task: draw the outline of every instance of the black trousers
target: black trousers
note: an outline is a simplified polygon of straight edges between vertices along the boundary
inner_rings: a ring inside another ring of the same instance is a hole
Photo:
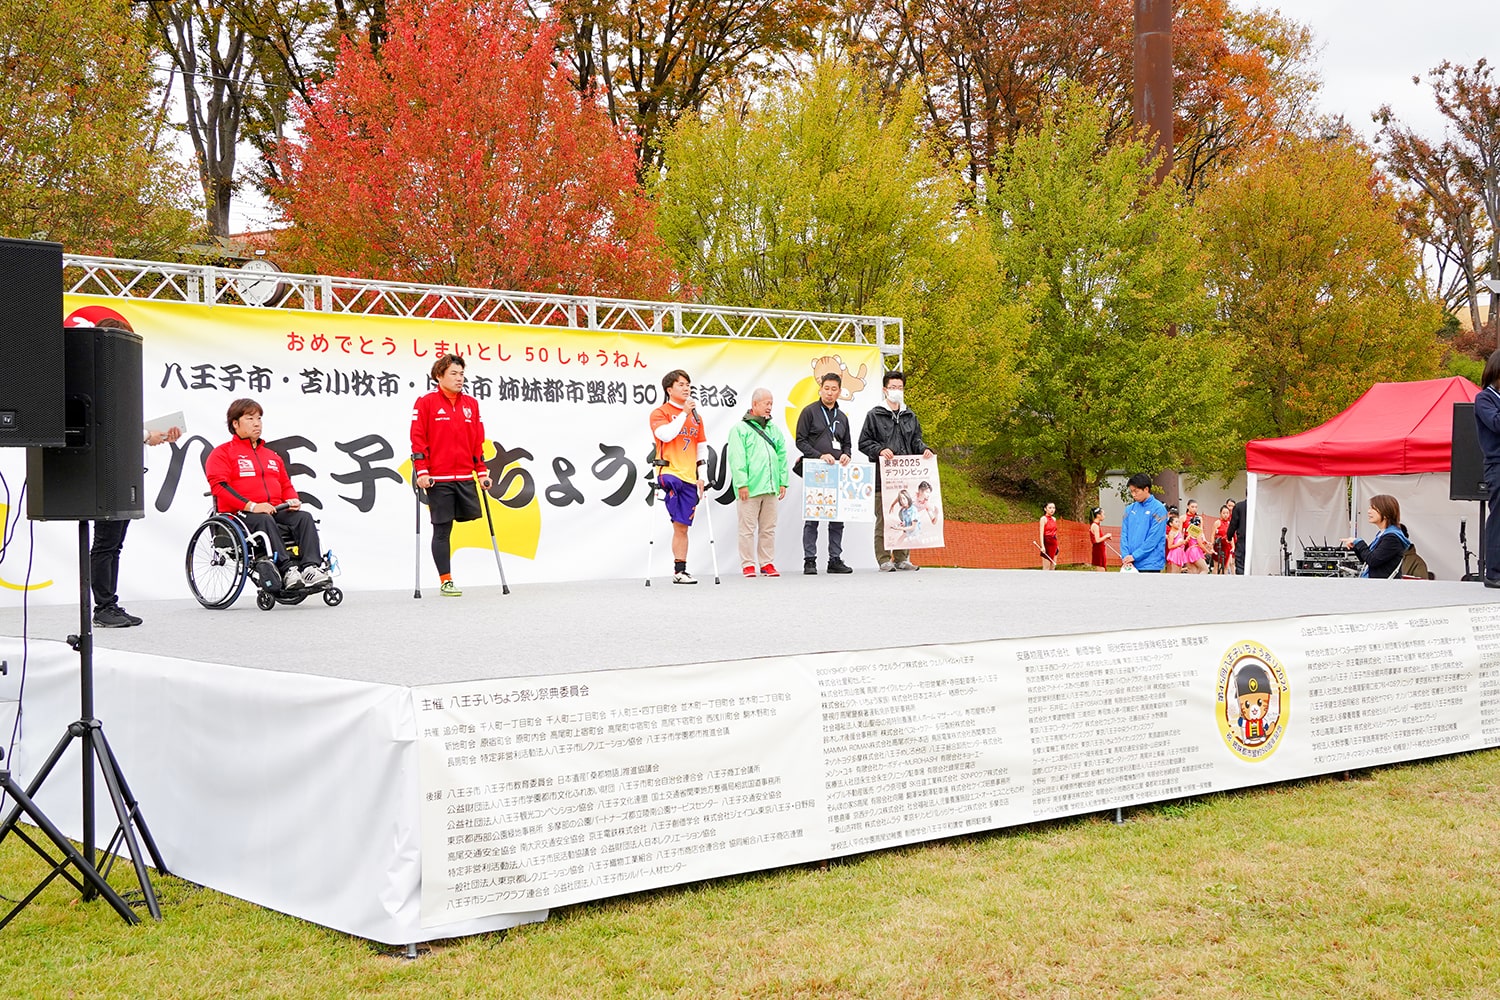
[[[93,536],[90,551],[90,576],[95,611],[114,606],[118,599],[117,590],[120,555],[130,520],[110,520],[92,522]]]
[[[1487,465],[1484,475],[1484,480],[1488,486],[1489,498],[1484,540],[1485,564],[1485,576],[1489,579],[1500,579],[1500,467],[1492,469]]]
[[[299,567],[317,566],[321,563],[322,557],[316,525],[312,516],[306,509],[286,509],[271,515],[260,513],[244,513],[240,515],[251,532],[263,532],[268,539],[277,565],[282,566],[288,563],[290,557],[277,526],[279,524],[289,528],[299,553],[295,563]]]
[[[838,521],[805,520],[803,530],[804,560],[816,559],[819,525],[825,522],[828,526],[829,560],[841,559],[844,522]]]

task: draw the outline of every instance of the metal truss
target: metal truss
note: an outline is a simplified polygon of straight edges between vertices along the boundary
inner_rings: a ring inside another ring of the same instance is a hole
[[[742,308],[701,304],[587,297],[420,284],[282,272],[72,255],[64,255],[64,283],[69,294],[357,315],[373,315],[509,324],[663,336],[777,340],[879,347],[886,366],[899,365],[904,350],[904,325],[901,318]]]

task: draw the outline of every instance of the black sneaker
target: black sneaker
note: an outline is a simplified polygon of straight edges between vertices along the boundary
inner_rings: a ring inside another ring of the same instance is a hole
[[[840,558],[834,558],[828,562],[826,570],[829,574],[836,574],[840,575],[853,573],[852,567],[847,566]]]
[[[805,575],[817,575],[816,561],[815,558],[805,558],[803,571]]]
[[[94,626],[104,628],[122,628],[140,624],[140,619],[127,615],[118,606],[110,606],[96,610],[92,620]]]
[[[141,625],[143,620],[139,617],[131,614],[116,603],[115,609],[121,613],[129,622],[131,626]]]

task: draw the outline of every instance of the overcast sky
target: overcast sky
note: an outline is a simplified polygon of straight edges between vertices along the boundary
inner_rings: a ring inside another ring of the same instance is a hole
[[[1398,117],[1432,139],[1440,138],[1446,120],[1435,110],[1425,74],[1446,59],[1469,66],[1484,56],[1493,64],[1500,60],[1500,0],[1262,0],[1244,4],[1279,9],[1284,15],[1311,26],[1321,47],[1318,65],[1324,83],[1319,103],[1326,112],[1343,114],[1348,122],[1368,139],[1375,132],[1369,116],[1383,104],[1390,104]],[[1413,74],[1424,78],[1421,86],[1411,84]]]

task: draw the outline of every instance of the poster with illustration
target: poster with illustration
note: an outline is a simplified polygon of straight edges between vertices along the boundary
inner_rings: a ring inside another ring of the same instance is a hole
[[[821,520],[847,522],[873,522],[875,518],[875,470],[872,464],[852,462],[846,465],[822,462],[815,459],[805,459],[803,465],[804,520]]]
[[[881,499],[884,522],[884,545],[890,551],[940,547],[944,545],[941,489],[936,457],[910,456],[895,456],[881,461]]]

